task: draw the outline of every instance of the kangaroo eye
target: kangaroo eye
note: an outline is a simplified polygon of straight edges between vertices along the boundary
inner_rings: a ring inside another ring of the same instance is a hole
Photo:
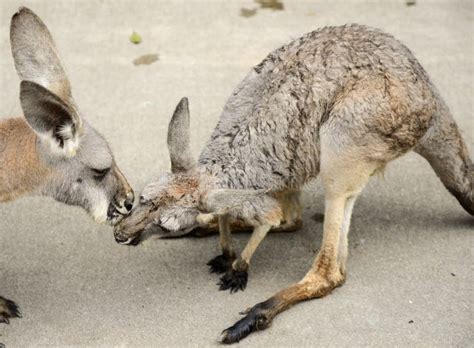
[[[110,170],[110,168],[100,169],[94,169],[94,168],[92,169],[93,175],[97,178],[101,178],[105,177]]]

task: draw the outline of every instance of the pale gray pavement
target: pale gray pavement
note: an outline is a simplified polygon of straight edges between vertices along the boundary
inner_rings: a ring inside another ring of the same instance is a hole
[[[156,174],[169,168],[166,140],[167,123],[178,100],[188,95],[192,114],[192,143],[196,156],[210,134],[228,95],[249,69],[274,48],[321,26],[356,22],[382,28],[407,43],[434,80],[454,114],[473,153],[474,130],[473,113],[473,14],[473,1],[418,1],[417,6],[407,7],[403,1],[284,1],[285,11],[262,10],[249,19],[239,16],[242,3],[227,0],[215,1],[0,1],[0,113],[2,118],[20,114],[18,95],[19,84],[9,50],[8,29],[10,17],[19,5],[28,5],[45,21],[53,33],[72,82],[73,93],[84,116],[107,137],[124,172],[138,190]],[[305,228],[294,234],[270,235],[255,255],[247,290],[233,295],[216,290],[217,277],[208,273],[205,263],[218,253],[218,238],[152,241],[133,249],[115,244],[110,227],[95,225],[83,211],[42,198],[26,198],[0,207],[0,293],[20,303],[25,318],[0,326],[0,341],[11,347],[47,345],[136,346],[216,346],[219,332],[239,318],[238,312],[270,296],[279,289],[300,279],[310,266],[321,239],[322,225],[310,217],[323,211],[323,195],[317,184],[305,193]],[[349,276],[345,285],[326,298],[303,303],[280,315],[269,330],[250,336],[241,346],[319,346],[323,347],[384,346],[473,346],[473,220],[444,188],[426,162],[413,153],[389,165],[384,178],[373,181],[356,204],[350,238]],[[133,66],[132,60],[147,53],[158,53],[161,60],[149,66]],[[127,40],[133,29],[143,35],[143,43],[135,47]],[[244,245],[247,235],[238,235],[239,245]],[[255,5],[245,2],[247,9]]]

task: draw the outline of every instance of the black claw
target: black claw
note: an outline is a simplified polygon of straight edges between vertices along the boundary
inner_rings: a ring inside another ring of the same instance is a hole
[[[0,313],[0,323],[10,324],[10,318],[14,318],[16,317],[21,318],[22,316],[18,306],[12,301],[4,298],[0,296],[0,302],[2,309]]]
[[[224,273],[228,271],[231,268],[233,259],[225,255],[219,255],[208,262],[207,265],[211,268],[209,269],[210,273]]]
[[[248,279],[248,273],[244,271],[236,271],[231,269],[223,275],[220,279],[219,286],[219,290],[226,290],[230,289],[231,294],[239,290],[243,291],[246,287]]]
[[[9,311],[11,315],[11,317],[16,317],[21,318],[22,316],[22,315],[18,306],[16,303],[10,300],[6,300],[6,304]]]
[[[253,308],[254,307],[251,307],[247,308],[247,309],[240,312],[239,311],[239,315],[245,316],[246,315],[250,313]]]
[[[256,305],[246,312],[249,313],[243,318],[238,321],[232,326],[223,331],[222,334],[221,342],[225,344],[230,344],[238,342],[253,332],[266,329],[270,324],[272,319],[271,312],[272,302],[266,301]]]

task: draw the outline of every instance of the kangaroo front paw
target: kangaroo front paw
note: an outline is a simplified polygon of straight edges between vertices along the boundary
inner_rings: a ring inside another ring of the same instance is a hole
[[[226,290],[230,289],[231,294],[240,290],[245,290],[247,283],[248,279],[248,275],[247,271],[237,271],[233,269],[229,269],[220,279],[219,286],[219,290]]]
[[[210,273],[224,273],[230,270],[232,266],[233,258],[229,257],[223,254],[214,258],[207,263],[207,265],[211,268],[209,269]]]
[[[4,323],[9,324],[9,320],[10,318],[14,318],[16,317],[21,318],[21,313],[17,304],[14,302],[10,300],[4,298],[0,296],[0,323]]]

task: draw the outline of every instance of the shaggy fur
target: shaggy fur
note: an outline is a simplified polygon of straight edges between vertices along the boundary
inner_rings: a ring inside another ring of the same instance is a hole
[[[245,77],[228,100],[219,121],[196,166],[189,167],[189,116],[186,99],[181,101],[171,121],[168,141],[174,172],[165,182],[148,186],[143,192],[140,206],[115,231],[117,237],[134,237],[145,227],[154,221],[163,227],[163,219],[167,221],[165,233],[176,233],[219,218],[223,257],[235,255],[231,243],[229,221],[240,220],[255,227],[249,243],[221,280],[221,285],[233,291],[245,288],[246,277],[233,275],[247,270],[251,256],[270,228],[283,222],[286,216],[297,220],[298,213],[287,214],[288,210],[299,211],[299,200],[287,197],[297,197],[302,186],[320,174],[325,192],[325,215],[322,247],[310,271],[300,282],[281,291],[270,299],[250,310],[248,316],[223,333],[223,343],[236,342],[253,331],[267,327],[275,315],[302,300],[323,296],[344,282],[346,274],[347,238],[354,202],[372,175],[382,170],[388,162],[413,149],[426,158],[449,191],[456,197],[468,213],[473,214],[474,205],[473,186],[473,167],[466,146],[448,109],[424,70],[407,47],[391,36],[378,30],[355,24],[338,27],[328,27],[309,33],[271,53]],[[184,195],[164,202],[160,199],[181,183],[183,176],[200,184],[187,188]],[[188,214],[180,215],[173,213],[185,203]],[[186,162],[180,167],[180,158],[174,156],[178,147]]]

